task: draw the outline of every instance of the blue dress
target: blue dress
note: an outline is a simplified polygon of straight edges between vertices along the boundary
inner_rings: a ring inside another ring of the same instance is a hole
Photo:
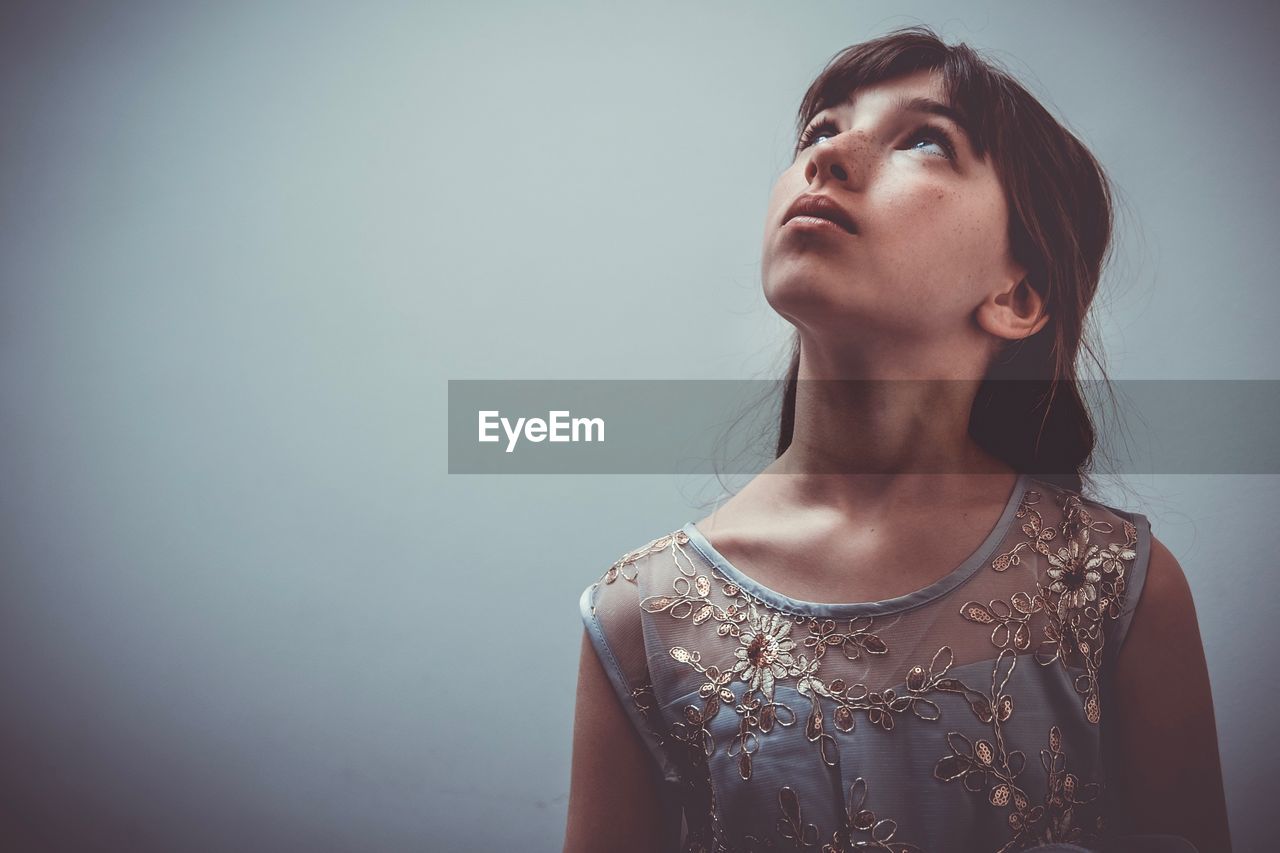
[[[1141,591],[1150,554],[1150,525],[1145,515],[1115,509],[1022,473],[987,539],[953,571],[923,589],[884,601],[834,604],[795,600],[761,585],[723,558],[692,521],[621,556],[580,595],[580,611],[590,639],[649,754],[663,797],[665,850],[714,853],[801,849],[831,853],[869,849],[892,851],[1196,851],[1177,835],[1111,838],[1103,821],[1110,750],[1105,722],[1110,675]]]

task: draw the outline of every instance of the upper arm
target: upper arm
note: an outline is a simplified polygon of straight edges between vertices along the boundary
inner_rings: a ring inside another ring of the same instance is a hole
[[[584,853],[602,850],[651,853],[660,848],[662,811],[654,762],[621,703],[585,630],[581,650],[575,712],[565,853]]]
[[[1118,832],[1180,834],[1203,852],[1231,850],[1209,678],[1192,595],[1181,565],[1167,548],[1153,536],[1147,572],[1131,622],[1118,653],[1114,683],[1116,695],[1111,710],[1119,759],[1113,789]]]

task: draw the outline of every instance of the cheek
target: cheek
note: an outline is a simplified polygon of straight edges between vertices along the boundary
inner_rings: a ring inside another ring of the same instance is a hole
[[[995,224],[999,218],[989,204],[953,187],[931,186],[916,186],[899,191],[886,193],[870,215],[879,243],[889,251],[898,251],[908,245],[912,250],[903,258],[933,264],[941,254],[950,262],[967,266],[973,261],[987,256],[1002,241]]]
[[[959,219],[962,198],[955,190],[936,185],[916,182],[880,187],[874,198],[868,198],[868,215],[871,225],[882,226],[889,237],[901,236],[909,240],[918,238],[922,233],[935,238],[950,224]]]

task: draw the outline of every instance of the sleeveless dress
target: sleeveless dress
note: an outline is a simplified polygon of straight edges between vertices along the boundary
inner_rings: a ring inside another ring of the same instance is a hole
[[[579,598],[583,624],[616,692],[650,754],[664,803],[663,850],[714,853],[801,849],[830,853],[869,849],[889,851],[1196,851],[1187,840],[1170,834],[1110,838],[1102,821],[1111,748],[1105,723],[1110,675],[1142,589],[1150,554],[1150,524],[1144,515],[1103,505],[1024,473],[1019,476],[999,520],[979,547],[953,571],[923,589],[884,601],[834,604],[794,600],[756,582],[719,554],[692,521],[620,556]]]

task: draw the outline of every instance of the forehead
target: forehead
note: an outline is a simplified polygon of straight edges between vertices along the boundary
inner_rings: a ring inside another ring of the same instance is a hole
[[[860,101],[883,99],[904,93],[912,97],[917,95],[945,101],[945,92],[942,85],[942,73],[932,69],[923,68],[901,76],[865,84],[851,90],[837,106],[845,106],[855,104]]]
[[[929,69],[922,69],[902,76],[863,85],[848,92],[843,100],[837,103],[827,105],[827,109],[852,106],[857,109],[860,104],[870,108],[883,109],[896,100],[908,100],[918,98],[937,101],[948,105],[941,72]]]

